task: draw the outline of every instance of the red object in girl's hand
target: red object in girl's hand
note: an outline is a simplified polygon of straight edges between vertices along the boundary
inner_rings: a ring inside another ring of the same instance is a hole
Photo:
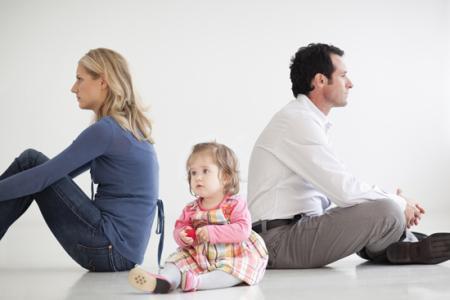
[[[195,229],[191,228],[189,229],[187,229],[186,232],[187,237],[190,237],[195,240],[196,238],[196,234]]]

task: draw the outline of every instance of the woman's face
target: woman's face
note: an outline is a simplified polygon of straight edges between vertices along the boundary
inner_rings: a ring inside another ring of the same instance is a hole
[[[105,100],[107,95],[108,90],[108,86],[105,80],[100,76],[99,78],[95,79],[89,74],[83,66],[79,64],[77,68],[76,75],[76,81],[70,91],[76,94],[80,109],[88,109],[97,112]]]

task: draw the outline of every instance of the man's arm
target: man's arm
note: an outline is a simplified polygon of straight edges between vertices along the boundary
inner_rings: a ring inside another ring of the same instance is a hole
[[[286,127],[285,135],[276,146],[274,153],[277,157],[280,160],[293,171],[310,183],[318,190],[325,194],[332,202],[341,207],[347,207],[367,201],[383,199],[390,199],[396,202],[404,211],[406,207],[406,200],[397,195],[384,192],[378,187],[374,185],[370,185],[360,180],[348,171],[345,166],[337,157],[334,151],[330,146],[328,142],[328,138],[320,124],[309,119],[305,115],[305,118],[299,118],[294,120],[290,120],[288,129]]]

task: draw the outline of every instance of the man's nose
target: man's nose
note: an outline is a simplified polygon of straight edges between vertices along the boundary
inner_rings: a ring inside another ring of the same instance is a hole
[[[349,79],[348,78],[347,87],[349,89],[353,88],[353,84],[351,80]]]

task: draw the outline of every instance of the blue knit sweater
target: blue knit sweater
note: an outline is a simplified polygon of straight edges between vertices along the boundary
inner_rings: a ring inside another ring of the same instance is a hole
[[[57,156],[43,164],[16,174],[0,181],[0,201],[9,200],[39,192],[66,176],[75,177],[90,168],[92,180],[99,185],[93,202],[101,212],[102,217],[101,228],[117,251],[132,262],[141,263],[150,237],[158,193],[159,177],[158,179],[159,168],[155,151],[153,145],[145,141],[138,141],[129,131],[125,130],[111,117],[104,117],[83,131],[70,146]]]

